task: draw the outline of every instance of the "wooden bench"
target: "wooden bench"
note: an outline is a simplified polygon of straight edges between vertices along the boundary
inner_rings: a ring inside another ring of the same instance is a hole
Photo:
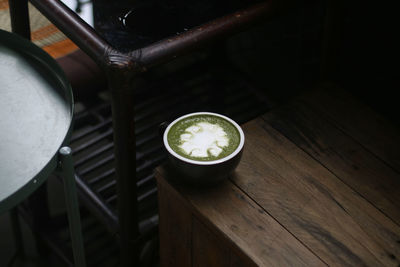
[[[192,188],[172,182],[169,171],[161,167],[157,169],[157,177],[159,194],[161,266],[302,266],[341,265],[400,266],[400,130],[382,117],[344,91],[326,84],[322,89],[309,92],[289,103],[243,125],[246,141],[242,159],[236,171],[228,181],[208,189]]]

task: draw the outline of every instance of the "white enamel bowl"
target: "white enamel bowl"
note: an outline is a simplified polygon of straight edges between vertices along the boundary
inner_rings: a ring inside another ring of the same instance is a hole
[[[178,174],[176,178],[186,183],[198,185],[208,185],[217,183],[229,177],[229,176],[236,168],[240,161],[245,139],[243,131],[237,123],[231,119],[223,115],[209,112],[197,112],[185,115],[178,118],[168,125],[163,134],[163,143],[168,153],[169,163]],[[232,124],[238,130],[240,137],[240,142],[237,148],[232,153],[225,157],[217,160],[209,161],[199,161],[186,158],[178,154],[170,147],[167,139],[168,133],[173,125],[177,122],[185,118],[197,115],[212,115],[226,120]]]

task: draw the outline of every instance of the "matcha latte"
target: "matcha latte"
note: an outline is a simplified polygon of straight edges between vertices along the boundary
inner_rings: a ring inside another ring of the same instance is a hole
[[[168,131],[167,136],[168,144],[172,150],[180,156],[190,160],[201,161],[213,161],[222,159],[228,156],[237,150],[241,142],[241,136],[238,129],[239,126],[233,121],[227,117],[210,113],[193,114],[182,118],[173,122]]]

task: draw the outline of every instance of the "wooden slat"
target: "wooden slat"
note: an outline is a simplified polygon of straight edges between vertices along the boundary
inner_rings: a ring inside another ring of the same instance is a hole
[[[265,119],[275,128],[321,163],[352,189],[360,194],[397,223],[400,225],[400,175],[371,153],[349,136],[327,121],[314,110],[310,109],[307,105],[301,102],[294,102],[289,105],[264,116]]]
[[[325,262],[330,265],[342,265],[397,266],[400,262],[400,230],[397,225],[339,179],[262,119],[257,119],[244,126],[246,142],[242,160],[232,180],[283,226]],[[305,147],[309,146],[314,147],[318,145],[320,131],[310,131],[312,142],[303,142]],[[304,131],[298,128],[294,128],[302,133],[298,138],[303,138]],[[330,147],[318,152],[326,151],[333,153]]]
[[[158,185],[159,209],[159,219],[160,247],[162,248],[160,251],[160,266],[164,267],[191,266],[192,261],[191,254],[191,243],[192,221],[190,211],[188,211],[184,204],[177,200],[176,196],[170,192],[161,184]]]
[[[241,258],[237,255],[231,251],[230,258],[230,267],[248,267],[252,266],[248,262]]]
[[[325,265],[320,259],[313,254],[300,242],[295,238],[284,228],[248,197],[238,188],[228,181],[216,187],[202,190],[198,188],[184,188],[177,186],[172,187],[163,179],[167,176],[163,169],[157,168],[157,174],[158,184],[161,184],[170,191],[174,191],[178,188],[178,195],[182,196],[183,201],[191,206],[199,220],[218,235],[223,239],[234,253],[240,256],[244,261],[247,266],[251,266],[249,262],[259,266],[318,266]],[[233,259],[232,265],[238,264],[243,261],[238,261]]]
[[[219,267],[223,266],[230,267],[248,267],[253,266],[252,262],[247,261],[241,258],[230,250],[228,246],[214,233],[208,229],[205,225],[195,218],[194,217],[192,225],[193,229],[192,234],[192,242],[193,246],[192,250],[193,256],[193,262],[192,266],[196,266],[201,267],[205,266],[210,267]]]
[[[366,105],[354,98],[351,94],[336,86],[325,84],[319,90],[311,92],[302,98],[303,101],[325,115],[342,130],[351,136],[397,171],[400,172],[400,129]],[[377,87],[377,94],[379,92]]]
[[[193,267],[204,267],[202,266],[215,267],[225,266],[229,267],[230,263],[230,251],[228,247],[220,240],[209,230],[200,222],[196,219],[193,219],[193,234],[192,232],[193,240],[192,242],[193,246],[192,251],[193,263]]]

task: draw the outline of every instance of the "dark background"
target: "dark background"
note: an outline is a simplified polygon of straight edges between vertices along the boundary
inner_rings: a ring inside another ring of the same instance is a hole
[[[279,101],[285,101],[302,90],[312,87],[320,79],[323,50],[321,48],[325,37],[323,33],[326,11],[326,7],[333,4],[335,12],[335,20],[334,31],[336,35],[329,43],[332,49],[329,53],[331,67],[330,79],[351,91],[364,101],[398,124],[396,91],[399,87],[398,63],[399,59],[398,53],[399,45],[398,11],[392,2],[358,1],[304,1],[289,1],[275,17],[230,38],[225,44],[229,59],[259,85],[270,96]],[[257,2],[257,0],[230,1],[158,0],[146,1],[134,0],[136,7],[132,8],[133,1],[129,0],[114,1],[94,0],[95,26],[110,43],[122,50],[128,50],[165,37],[165,31],[174,34],[186,28],[185,23],[196,25],[211,18]],[[135,19],[135,9],[149,15]],[[122,25],[120,18],[132,11],[126,20],[126,25]],[[173,16],[163,15],[153,10],[161,10],[161,13],[170,12]],[[178,21],[171,20],[175,17],[179,17]],[[137,21],[143,22],[138,25]]]
[[[384,3],[369,1],[362,2],[356,1],[350,1],[344,5],[341,29],[342,35],[339,50],[340,54],[337,75],[338,80],[352,90],[366,101],[398,124],[399,120],[398,116],[399,102],[396,94],[399,89],[399,22],[399,16],[394,4],[385,1]]]
[[[399,86],[399,16],[394,4],[388,2],[382,3],[371,1],[333,1],[335,8],[335,23],[333,27],[334,39],[329,39],[329,45],[328,64],[330,68],[329,79],[355,94],[360,99],[397,124],[399,124],[398,111],[399,107],[397,93]],[[283,12],[271,20],[256,28],[233,38],[231,44],[233,57],[241,58],[237,62],[267,88],[270,93],[279,99],[284,100],[300,91],[314,86],[321,78],[321,64],[323,60],[324,29],[327,1],[299,1],[296,8],[290,8],[288,12]]]

